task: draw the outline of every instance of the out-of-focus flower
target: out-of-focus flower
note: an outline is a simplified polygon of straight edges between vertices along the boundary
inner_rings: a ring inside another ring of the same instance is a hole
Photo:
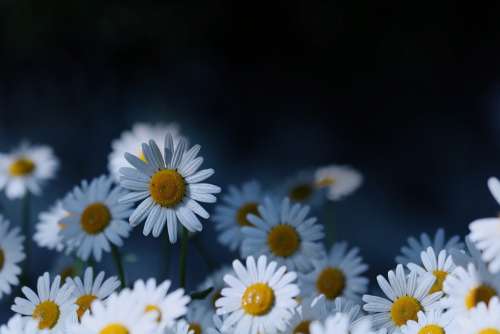
[[[64,209],[61,201],[57,201],[49,210],[39,214],[39,222],[35,225],[36,230],[33,236],[33,240],[41,247],[44,247],[50,249],[55,249],[58,251],[62,251],[64,247],[63,239],[61,231],[64,229],[65,225],[61,223],[61,220],[67,216],[68,212]]]
[[[19,278],[21,271],[19,264],[25,257],[23,242],[25,238],[24,236],[20,235],[20,230],[18,227],[10,228],[10,222],[6,220],[0,215],[0,298],[5,294],[10,294],[12,290],[12,286],[15,286],[19,284]]]
[[[327,198],[332,201],[337,201],[342,199],[342,198],[351,194],[361,186],[363,179],[362,174],[350,167],[347,166],[331,165],[330,166],[322,167],[316,170],[315,175],[315,185],[319,188],[325,188]]]

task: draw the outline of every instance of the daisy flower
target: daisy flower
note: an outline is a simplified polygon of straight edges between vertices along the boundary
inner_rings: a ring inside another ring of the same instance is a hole
[[[209,329],[214,327],[213,319],[214,311],[210,310],[205,303],[199,301],[195,301],[190,304],[185,319],[189,325],[189,331],[193,331],[193,334],[200,334],[207,333]]]
[[[167,327],[165,331],[163,332],[166,334],[195,334],[193,330],[191,330],[189,325],[185,320],[181,319],[173,326],[171,327]]]
[[[108,157],[108,168],[110,173],[117,182],[120,178],[120,168],[129,166],[124,157],[125,153],[129,152],[135,155],[145,162],[146,160],[145,155],[142,150],[142,143],[152,140],[158,143],[162,143],[166,132],[170,132],[173,137],[174,143],[177,143],[179,138],[179,126],[174,123],[167,124],[161,123],[154,124],[144,123],[135,123],[131,130],[124,131],[119,138],[112,142],[112,151]],[[161,150],[165,149],[162,145]]]
[[[222,297],[218,299],[216,303],[218,315],[229,315],[224,319],[222,330],[226,331],[234,328],[234,333],[245,334],[252,334],[263,333],[272,334],[286,329],[286,324],[292,316],[297,303],[295,299],[300,293],[298,286],[294,283],[297,277],[296,272],[287,272],[285,265],[277,269],[278,264],[273,261],[268,263],[266,256],[260,256],[257,261],[251,256],[246,259],[246,267],[238,260],[233,261],[233,268],[236,276],[229,274],[223,278],[229,287],[222,289]]]
[[[263,205],[258,206],[259,215],[248,214],[247,219],[255,226],[251,227],[243,227],[242,231],[245,236],[242,244],[241,251],[242,257],[246,257],[252,255],[267,255],[270,259],[286,265],[291,270],[297,270],[303,272],[312,269],[312,260],[321,258],[324,254],[323,247],[321,241],[324,236],[322,225],[316,223],[316,218],[312,217],[306,218],[310,210],[310,206],[302,206],[298,204],[291,205],[289,198],[282,199],[281,205],[277,205],[269,198],[265,198]]]
[[[348,244],[345,242],[339,242],[334,244],[327,257],[318,261],[314,261],[314,268],[312,272],[300,276],[301,287],[303,288],[303,294],[314,296],[324,295],[327,303],[331,304],[335,301],[337,297],[342,297],[355,302],[359,301],[362,294],[366,292],[368,283],[368,279],[361,275],[369,269],[359,254],[359,248],[354,248],[348,249]]]
[[[432,247],[435,253],[439,253],[441,250],[445,249],[449,254],[451,250],[458,249],[463,249],[464,245],[460,240],[460,236],[454,236],[446,241],[444,229],[438,229],[435,234],[435,235],[433,240],[428,234],[424,233],[420,234],[420,239],[413,237],[408,238],[408,244],[401,248],[401,252],[402,254],[396,257],[396,263],[406,265],[409,263],[413,263],[420,264],[421,253],[429,247]]]
[[[22,291],[26,298],[15,297],[14,304],[11,308],[13,311],[22,315],[28,316],[37,321],[38,330],[48,330],[52,333],[65,333],[67,323],[76,322],[76,309],[75,300],[72,294],[74,287],[71,283],[66,283],[61,286],[61,277],[57,275],[51,285],[50,277],[48,273],[43,274],[45,275],[39,277],[37,283],[37,293],[25,286]]]
[[[469,316],[459,318],[459,328],[461,330],[456,332],[463,334],[496,334],[500,333],[500,304],[499,299],[495,296],[488,304],[484,303],[480,303],[475,309],[471,310]]]
[[[312,170],[306,170],[298,173],[284,182],[284,183],[276,192],[279,197],[288,197],[291,202],[310,205],[316,207],[320,205],[324,202],[324,197],[325,191],[324,187],[318,187],[315,178],[315,172]]]
[[[126,220],[131,212],[130,205],[119,203],[118,199],[126,193],[123,189],[117,186],[113,186],[113,180],[107,176],[102,176],[93,180],[89,183],[83,181],[80,187],[75,187],[75,189],[66,196],[63,202],[63,207],[69,214],[60,221],[65,227],[62,232],[63,236],[66,241],[68,247],[71,251],[76,247],[76,255],[86,262],[92,254],[96,261],[101,261],[103,251],[110,252],[111,248],[110,243],[120,248],[123,244],[123,239],[129,236],[130,227]]]
[[[63,282],[65,282],[67,278],[73,278],[79,276],[83,271],[83,262],[79,260],[75,261],[73,257],[66,256],[63,254],[59,255],[51,266],[50,273],[54,276],[60,275]]]
[[[167,280],[157,286],[156,279],[151,278],[146,281],[141,280],[137,280],[134,284],[132,292],[133,296],[136,301],[136,304],[140,305],[143,313],[154,314],[156,320],[160,329],[171,326],[177,318],[181,317],[187,313],[187,305],[190,301],[190,297],[184,294],[184,289],[178,289],[170,293],[168,291],[171,285],[171,281]]]
[[[402,334],[439,334],[454,333],[454,331],[451,331],[453,317],[439,309],[435,309],[425,313],[421,311],[417,313],[417,321],[412,320],[408,321],[406,325],[402,326],[401,329]]]
[[[98,300],[92,303],[90,311],[84,314],[79,325],[74,325],[70,333],[75,334],[158,334],[158,325],[155,314],[148,312],[144,312],[144,306],[133,297],[131,291],[127,289],[118,294],[112,294],[105,302]]]
[[[421,262],[423,266],[413,263],[409,263],[407,266],[410,271],[416,271],[419,276],[426,275],[433,275],[435,278],[435,282],[430,290],[430,294],[431,293],[442,291],[444,282],[447,276],[452,273],[456,266],[453,261],[452,256],[447,253],[446,250],[440,250],[438,257],[431,246],[425,251],[423,251],[421,255]]]
[[[55,249],[58,251],[62,251],[64,247],[62,234],[61,233],[65,226],[60,221],[69,214],[64,209],[61,201],[57,201],[56,204],[47,211],[39,214],[39,222],[35,225],[36,230],[33,236],[33,240],[41,247],[44,247],[50,249]]]
[[[400,327],[407,324],[411,320],[416,321],[418,312],[422,311],[426,312],[439,307],[439,301],[442,296],[442,292],[428,294],[435,281],[434,276],[429,275],[423,276],[417,279],[417,272],[412,272],[407,276],[402,265],[398,265],[395,272],[391,270],[388,274],[389,282],[381,274],[377,278],[378,283],[387,298],[385,298],[369,295],[364,295],[362,300],[366,303],[363,307],[365,311],[372,313],[373,322],[376,328],[386,328],[389,333],[401,333]]]
[[[473,221],[469,226],[471,232],[469,238],[474,242],[476,246],[482,253],[482,259],[489,264],[489,270],[494,273],[500,272],[500,217],[494,217],[492,218],[484,218]],[[496,201],[500,204],[500,181],[496,178],[490,178],[488,181],[488,185],[489,189]]]
[[[333,334],[331,333],[340,334],[375,334],[375,332],[371,330],[371,323],[368,318],[364,318],[351,327],[350,324],[349,318],[346,314],[340,313],[336,314],[328,317],[323,323],[319,321],[315,321],[311,323],[310,327],[308,332],[302,332],[305,334]]]
[[[224,334],[224,332],[222,330],[223,323],[222,318],[215,314],[212,319],[213,327],[212,327],[207,330],[207,334]]]
[[[487,271],[485,267],[476,267],[473,263],[469,263],[466,268],[462,267],[457,267],[452,274],[448,276],[443,285],[443,291],[447,296],[443,299],[442,304],[451,312],[456,315],[462,315],[467,313],[481,302],[488,303],[492,297],[497,296],[500,291],[500,276],[497,274],[492,274]]]
[[[79,277],[73,278],[68,278],[68,281],[76,287],[73,292],[73,296],[76,300],[75,303],[78,307],[77,311],[78,319],[81,320],[83,314],[89,310],[92,303],[96,300],[104,300],[116,290],[120,285],[119,280],[114,276],[107,278],[109,279],[104,280],[105,274],[103,270],[94,278],[93,267],[88,267],[84,273],[83,280]]]
[[[119,169],[122,175],[120,182],[123,187],[133,191],[119,200],[123,203],[132,203],[138,201],[142,201],[130,217],[129,221],[134,227],[145,220],[143,232],[145,236],[151,233],[158,238],[166,222],[170,241],[174,243],[177,239],[177,219],[190,232],[202,231],[202,225],[196,215],[206,219],[209,218],[209,213],[197,202],[213,203],[217,200],[213,193],[219,193],[221,189],[217,186],[206,183],[200,183],[215,173],[213,169],[198,170],[203,161],[203,157],[196,157],[201,147],[197,144],[188,150],[186,140],[182,137],[176,146],[171,133],[167,133],[165,140],[165,149],[163,155],[155,141],[151,140],[141,146],[148,163],[129,153],[125,153],[125,158],[134,168],[126,167]]]
[[[225,285],[224,280],[224,276],[232,271],[230,266],[225,266],[218,270],[217,270],[211,274],[198,286],[197,291],[203,291],[207,289],[212,288],[211,292],[209,293],[203,301],[207,304],[207,307],[213,311],[217,310],[216,309],[215,304],[217,300],[221,297],[221,292]]]
[[[31,146],[27,143],[23,143],[16,149],[8,154],[0,154],[0,190],[5,189],[6,196],[10,199],[23,198],[28,192],[36,195],[40,194],[43,183],[55,176],[59,163],[50,147],[35,145]]]
[[[241,230],[243,226],[253,226],[247,218],[247,214],[259,215],[258,210],[258,206],[263,197],[260,185],[255,180],[242,184],[241,189],[230,185],[228,193],[222,199],[223,203],[215,208],[214,220],[216,224],[215,228],[219,233],[218,239],[220,243],[228,247],[233,251],[240,247],[243,237]]]
[[[15,286],[19,284],[19,276],[21,273],[21,269],[19,265],[20,262],[25,259],[24,246],[23,247],[24,236],[20,235],[20,230],[18,227],[10,228],[10,222],[6,220],[0,215],[0,298],[5,294],[10,294],[12,290],[12,286]]]
[[[336,201],[341,199],[344,197],[349,195],[362,185],[363,179],[362,175],[357,171],[347,166],[331,165],[317,169],[315,173],[315,183],[317,188],[326,188],[327,192],[326,196],[329,200]]]
[[[292,317],[288,323],[287,328],[282,334],[293,334],[300,333],[309,334],[309,326],[312,321],[321,321],[325,319],[328,313],[324,302],[322,298],[318,299],[313,299],[309,297],[301,301],[299,305],[295,310]]]
[[[0,334],[39,334],[40,332],[37,327],[37,323],[33,319],[25,318],[17,314],[10,318],[8,322],[0,327]]]

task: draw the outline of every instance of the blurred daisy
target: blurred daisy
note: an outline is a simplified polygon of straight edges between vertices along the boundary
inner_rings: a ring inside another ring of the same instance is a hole
[[[117,186],[113,187],[113,180],[107,176],[102,176],[93,180],[89,183],[83,181],[80,187],[75,187],[75,189],[64,198],[63,205],[64,208],[69,214],[60,221],[66,227],[62,230],[62,234],[70,250],[76,249],[76,255],[86,262],[92,254],[97,261],[101,260],[103,251],[110,252],[111,248],[110,243],[120,248],[123,244],[123,239],[129,236],[130,227],[126,220],[129,216],[131,212],[130,205],[119,203],[118,199],[126,193],[123,189]]]
[[[73,257],[65,256],[62,254],[57,257],[53,264],[52,263],[50,272],[53,276],[57,276],[57,275],[61,276],[61,281],[65,282],[67,278],[73,278],[79,276],[83,269],[83,263],[79,260],[75,260]]]
[[[74,286],[68,283],[61,285],[61,277],[57,275],[51,285],[49,273],[45,273],[44,275],[39,277],[37,283],[37,293],[27,287],[23,287],[22,291],[26,298],[15,297],[14,305],[10,308],[15,312],[30,317],[37,321],[38,330],[50,330],[50,333],[65,333],[67,323],[76,322],[76,310],[75,299],[72,295]]]
[[[366,292],[368,283],[368,278],[361,276],[368,268],[359,255],[359,248],[354,248],[348,249],[348,244],[345,242],[339,242],[334,244],[327,257],[318,261],[314,261],[314,271],[300,276],[301,285],[304,295],[308,295],[315,296],[324,295],[326,299],[327,303],[333,303],[339,296],[355,302],[359,301],[362,294]]]
[[[170,132],[173,137],[174,143],[178,143],[179,133],[179,128],[177,124],[173,123],[168,124],[160,123],[155,124],[141,123],[137,123],[133,125],[132,130],[124,131],[120,137],[112,142],[112,151],[108,158],[108,168],[110,173],[116,181],[119,181],[120,177],[119,169],[128,166],[128,164],[124,157],[125,153],[129,152],[135,155],[144,161],[147,161],[142,150],[142,143],[152,140],[158,143],[162,143],[166,132]],[[160,150],[164,149],[163,144]]]
[[[400,327],[407,324],[409,320],[418,321],[417,313],[421,311],[427,312],[440,306],[438,302],[442,296],[442,292],[428,294],[435,281],[434,276],[429,275],[423,276],[417,279],[417,272],[411,272],[407,277],[402,265],[398,265],[395,272],[391,270],[388,274],[389,282],[381,275],[377,276],[377,280],[380,287],[388,299],[370,295],[364,295],[363,300],[365,303],[364,310],[372,314],[373,323],[376,328],[383,328],[387,329],[389,333],[400,333]]]
[[[171,285],[171,281],[167,280],[157,286],[156,279],[151,278],[146,281],[138,280],[134,283],[133,292],[133,296],[136,301],[136,304],[140,305],[144,313],[153,314],[160,329],[167,327],[172,325],[176,319],[185,315],[187,311],[187,305],[190,300],[189,296],[185,295],[183,289],[178,289],[170,293],[168,291]]]
[[[185,319],[189,325],[189,330],[194,332],[192,334],[207,334],[209,329],[214,327],[213,318],[215,313],[211,310],[203,303],[197,300],[192,302],[189,306]]]
[[[222,331],[223,322],[221,318],[217,315],[214,315],[212,320],[213,326],[214,327],[209,328],[207,332],[207,334],[222,334],[226,333]]]
[[[41,188],[44,182],[54,177],[59,164],[58,160],[50,147],[35,145],[31,146],[27,143],[23,143],[16,149],[8,154],[0,154],[0,190],[5,189],[6,196],[10,199],[20,198],[24,197],[27,192],[37,195],[41,194]]]
[[[326,195],[329,200],[336,201],[341,199],[344,197],[349,195],[361,186],[363,179],[362,175],[357,171],[347,166],[331,165],[317,169],[315,173],[315,183],[317,188],[327,188],[327,193]]]
[[[309,330],[310,331],[304,334],[334,334],[375,334],[375,332],[371,330],[371,323],[369,318],[364,318],[356,323],[356,324],[350,327],[350,322],[348,316],[342,313],[338,313],[328,317],[323,323],[319,321],[315,321],[311,323]]]
[[[17,286],[19,283],[19,276],[21,273],[21,269],[19,265],[20,262],[25,259],[24,246],[23,247],[24,236],[20,235],[20,230],[18,227],[10,228],[10,222],[6,220],[0,215],[0,298],[5,294],[10,294],[12,290],[12,286]]]
[[[484,218],[473,221],[469,226],[471,232],[469,236],[479,250],[482,251],[482,259],[489,264],[489,270],[494,273],[500,272],[500,217],[495,217],[491,218]],[[488,186],[495,200],[500,204],[500,181],[496,178],[491,177],[488,181]]]
[[[243,227],[242,231],[245,237],[242,244],[241,251],[242,257],[246,257],[252,255],[267,255],[270,259],[286,265],[289,270],[297,270],[303,272],[312,269],[312,260],[319,259],[324,255],[323,247],[321,241],[324,236],[322,225],[316,223],[317,219],[313,217],[306,218],[310,210],[310,206],[302,206],[299,204],[291,204],[288,198],[283,199],[280,205],[276,205],[271,199],[265,198],[263,204],[258,207],[259,216],[251,214],[247,215],[248,220],[255,226],[251,227]]]
[[[64,218],[69,214],[64,209],[61,201],[57,201],[55,205],[48,210],[39,214],[39,222],[35,225],[36,230],[33,236],[33,240],[37,243],[39,247],[44,247],[50,249],[55,249],[58,251],[62,251],[64,247],[62,234],[61,233],[65,226],[61,221]]]
[[[10,318],[8,322],[0,327],[0,334],[41,334],[37,327],[37,323],[33,319],[25,318],[17,314]]]
[[[315,207],[320,205],[324,202],[325,196],[325,189],[321,187],[317,187],[315,177],[315,172],[312,170],[306,170],[298,173],[294,176],[285,181],[285,182],[277,191],[278,197],[288,197],[291,202],[310,205]]]
[[[252,181],[243,184],[241,189],[230,185],[228,193],[222,198],[223,204],[216,206],[215,211],[214,220],[216,224],[216,229],[219,233],[218,239],[220,243],[227,246],[233,251],[240,247],[243,236],[241,228],[245,226],[253,226],[247,218],[247,214],[259,215],[257,208],[262,199],[262,193],[260,185],[256,181]]]
[[[206,219],[209,218],[209,213],[197,202],[213,203],[217,200],[213,193],[219,193],[221,189],[217,186],[206,183],[200,183],[215,173],[213,169],[198,170],[203,161],[203,157],[196,157],[201,147],[197,144],[188,150],[186,140],[182,137],[175,146],[171,132],[167,134],[165,140],[165,149],[163,155],[155,141],[150,140],[149,144],[143,143],[142,148],[148,163],[146,163],[130,153],[126,153],[125,158],[134,168],[126,167],[119,169],[122,174],[120,183],[123,187],[133,191],[119,200],[123,203],[132,203],[138,201],[142,201],[130,217],[130,222],[134,227],[145,220],[143,232],[145,236],[151,233],[158,238],[166,222],[170,241],[174,243],[177,239],[177,220],[190,232],[201,231],[203,227],[196,215]]]
[[[430,288],[430,293],[442,291],[444,282],[447,276],[452,273],[456,266],[453,261],[452,256],[447,254],[446,250],[440,250],[438,257],[430,246],[427,250],[422,252],[421,257],[421,262],[423,266],[414,263],[410,263],[406,266],[412,271],[416,271],[418,275],[433,275],[436,279],[431,289]]]
[[[443,299],[442,303],[452,314],[457,315],[467,314],[469,310],[475,307],[481,302],[488,303],[492,297],[499,295],[500,289],[500,275],[490,273],[484,268],[477,268],[473,263],[469,263],[466,268],[458,267],[454,270],[452,274],[448,276],[444,283],[443,290],[447,296]]]
[[[174,326],[166,328],[166,329],[163,334],[195,334],[193,330],[191,330],[189,324],[184,320],[182,319],[178,321],[177,322]]]
[[[268,263],[266,256],[260,256],[257,261],[251,256],[246,259],[246,269],[238,259],[233,262],[233,266],[236,276],[229,274],[225,276],[224,280],[230,286],[222,290],[222,297],[216,301],[218,315],[229,315],[224,320],[222,330],[226,331],[234,328],[234,332],[240,334],[254,334],[261,333],[272,334],[286,329],[286,324],[290,319],[297,304],[295,299],[299,294],[299,288],[294,282],[297,276],[296,272],[287,272],[285,265],[277,269],[277,263],[273,261]]]
[[[88,267],[85,271],[83,281],[79,276],[73,279],[69,278],[69,282],[75,286],[73,293],[73,297],[76,299],[75,303],[78,307],[77,311],[78,319],[81,320],[83,314],[89,310],[92,303],[96,300],[104,300],[116,290],[120,285],[119,280],[114,276],[107,278],[109,279],[104,280],[105,274],[103,270],[94,278],[93,267]]]
[[[435,234],[435,235],[433,240],[428,234],[424,233],[420,234],[420,239],[413,237],[408,238],[408,244],[401,248],[401,252],[402,254],[396,257],[396,263],[406,265],[409,263],[421,264],[420,261],[422,252],[427,250],[428,247],[432,247],[435,253],[439,253],[441,250],[445,249],[449,254],[451,250],[457,249],[461,250],[464,246],[459,236],[452,236],[449,240],[445,241],[445,233],[444,229],[438,229]]]
[[[342,313],[347,315],[350,323],[354,323],[362,317],[361,306],[353,302],[342,297],[337,297],[334,301],[332,305],[331,312],[333,314]]]
[[[500,333],[500,304],[499,299],[495,296],[488,304],[484,303],[481,303],[474,309],[470,313],[468,317],[462,317],[458,319],[459,323],[460,333],[465,334],[496,334]]]
[[[125,290],[118,294],[113,294],[104,302],[97,300],[92,303],[90,312],[85,313],[79,325],[74,326],[70,333],[75,334],[158,334],[158,324],[156,320],[156,315],[152,313],[145,313],[143,304],[137,303],[136,299],[132,297],[130,290]]]
[[[299,305],[295,310],[292,317],[288,323],[287,328],[282,334],[294,334],[298,333],[309,334],[309,326],[312,321],[321,321],[325,319],[328,313],[327,309],[322,298],[313,300],[312,298],[307,298],[302,300]]]
[[[198,286],[197,291],[203,291],[207,289],[212,288],[211,292],[206,296],[203,300],[209,310],[215,311],[216,307],[215,306],[216,301],[221,297],[221,290],[225,287],[224,278],[225,275],[231,273],[232,269],[228,266],[225,266],[220,269],[213,272]]]
[[[450,314],[443,313],[443,310],[436,309],[425,313],[421,311],[417,313],[417,321],[409,320],[407,324],[401,327],[401,332],[404,334],[439,334],[454,333],[454,331],[451,331],[452,323],[454,319]]]

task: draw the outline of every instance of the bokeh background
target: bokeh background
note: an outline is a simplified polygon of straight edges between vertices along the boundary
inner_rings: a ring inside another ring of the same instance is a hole
[[[498,3],[481,6],[444,1],[429,5],[406,2],[340,1],[312,2],[273,1],[264,3],[225,1],[121,1],[3,0],[0,4],[0,151],[7,151],[24,139],[53,146],[62,166],[58,177],[34,203],[33,219],[82,179],[106,173],[111,141],[137,121],[177,122],[193,142],[201,143],[206,165],[217,169],[212,181],[224,187],[256,178],[269,188],[302,169],[333,163],[353,165],[365,175],[365,184],[356,194],[335,205],[336,237],[359,247],[370,266],[370,278],[393,267],[396,254],[408,236],[443,228],[450,234],[464,235],[471,219],[498,214],[498,206],[486,190],[487,177],[500,174],[500,111]],[[125,247],[129,280],[148,275],[165,278],[163,241],[144,237],[138,228]],[[200,242],[213,263],[229,263],[234,256],[216,242],[212,223],[207,221]],[[209,269],[193,246],[188,275],[188,289],[194,289]],[[35,274],[62,266],[55,253],[35,248],[37,256],[32,265]],[[20,220],[19,203],[1,199],[3,213],[17,224]],[[176,281],[177,245],[171,248],[170,276]],[[1,319],[6,319],[12,298],[4,298],[0,307]],[[109,256],[100,266],[114,273]]]

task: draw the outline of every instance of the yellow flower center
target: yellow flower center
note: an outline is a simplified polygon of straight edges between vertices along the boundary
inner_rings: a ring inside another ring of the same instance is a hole
[[[435,270],[433,273],[436,279],[434,283],[429,292],[429,294],[442,291],[443,287],[443,284],[448,274],[447,272],[439,270]]]
[[[390,312],[392,320],[397,326],[401,326],[406,324],[410,320],[417,321],[417,313],[423,309],[420,303],[416,298],[409,296],[402,296],[395,300],[391,308]]]
[[[471,290],[467,295],[465,299],[465,304],[467,309],[471,309],[477,305],[481,302],[488,304],[491,298],[497,295],[496,291],[491,287],[487,285],[483,284]]]
[[[258,212],[258,204],[254,202],[250,202],[245,204],[239,208],[236,214],[236,219],[238,224],[243,227],[244,226],[251,226],[253,227],[254,225],[248,221],[247,216],[248,214],[252,214],[260,217],[259,213]]]
[[[104,327],[99,333],[100,334],[128,334],[130,333],[128,329],[124,326],[118,323],[113,323]]]
[[[500,334],[500,330],[493,328],[487,328],[482,330],[481,330],[477,333],[480,334]]]
[[[216,306],[215,305],[217,300],[221,297],[222,297],[221,293],[221,289],[219,289],[215,291],[211,299],[211,303],[215,310]]]
[[[311,322],[312,321],[306,320],[304,320],[301,322],[294,328],[293,333],[294,334],[309,334],[309,326]]]
[[[25,158],[19,158],[19,159],[15,161],[10,165],[9,170],[10,174],[13,176],[22,177],[30,174],[34,171],[36,167],[33,161],[29,159]]]
[[[331,267],[326,267],[318,276],[316,282],[316,286],[317,290],[327,298],[332,300],[339,296],[343,293],[345,287],[346,281],[345,275],[340,269]]]
[[[326,177],[322,179],[321,179],[316,182],[316,186],[320,188],[327,187],[332,185],[336,182],[335,178],[331,177]]]
[[[159,307],[155,305],[150,304],[145,307],[145,312],[155,312],[157,315],[156,321],[159,322],[161,322],[162,318],[162,313]]]
[[[78,319],[81,320],[81,318],[87,310],[89,310],[91,305],[93,301],[97,299],[97,297],[93,295],[87,294],[88,295],[83,295],[78,298],[75,303],[78,307],[77,311]]]
[[[188,331],[193,331],[194,334],[202,334],[202,330],[201,326],[197,323],[190,323],[189,326]]]
[[[314,190],[311,184],[301,184],[297,185],[290,189],[289,194],[290,201],[291,200],[297,202],[303,202],[309,199],[311,196]]]
[[[104,204],[97,202],[88,206],[83,212],[81,216],[81,225],[83,230],[89,234],[93,235],[101,233],[109,224],[111,220],[111,214],[108,208]]]
[[[418,332],[418,334],[445,334],[445,332],[443,328],[437,325],[431,324],[432,325],[427,325],[421,328]]]
[[[272,308],[274,304],[275,300],[274,292],[267,284],[263,283],[256,283],[247,287],[243,295],[241,304],[244,311],[248,314],[255,316],[259,316],[267,314]]]
[[[167,169],[156,172],[150,180],[150,190],[151,196],[156,203],[164,207],[173,207],[180,203],[184,197],[186,192],[186,185],[183,177],[175,170]]]
[[[5,263],[5,253],[3,249],[1,247],[0,250],[0,272],[3,268]]]
[[[66,278],[71,277],[71,278],[77,276],[77,273],[75,268],[71,266],[70,266],[63,269],[60,274],[62,282],[66,280]]]
[[[33,319],[38,320],[38,328],[42,330],[43,329],[51,329],[57,324],[60,314],[59,306],[53,301],[48,300],[38,304],[35,308],[32,315]]]
[[[283,224],[279,224],[274,227],[270,230],[267,238],[267,242],[269,247],[275,256],[286,257],[290,256],[296,252],[300,245],[300,238],[295,228],[290,225]]]

